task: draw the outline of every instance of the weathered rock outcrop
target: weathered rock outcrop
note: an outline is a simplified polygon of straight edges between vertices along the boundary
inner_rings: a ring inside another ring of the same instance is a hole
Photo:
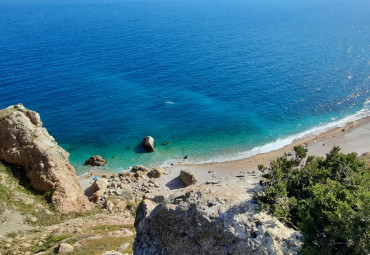
[[[162,175],[166,173],[164,169],[160,167],[155,167],[157,168],[153,168],[150,173],[150,176],[154,178],[158,178],[162,176]]]
[[[191,185],[195,184],[197,181],[196,177],[193,171],[191,170],[187,170],[187,169],[185,170],[181,170],[180,174],[180,178],[183,183],[188,186]]]
[[[154,152],[155,150],[155,145],[154,138],[150,136],[148,136],[143,139],[143,147],[146,151],[150,152]]]
[[[244,179],[238,180],[235,176],[234,179],[223,181],[211,181],[204,185],[187,187],[184,191],[176,192],[159,204],[149,200],[144,200],[139,206],[135,222],[137,236],[134,246],[135,255],[145,255],[156,254],[160,255],[193,254],[235,254],[256,254],[260,255],[275,254],[297,254],[303,241],[303,236],[298,232],[288,228],[275,218],[264,213],[259,213],[252,199],[253,189],[259,189],[258,184],[251,184],[249,180]]]
[[[102,166],[106,164],[107,164],[107,160],[103,157],[99,155],[96,155],[91,157],[85,161],[85,165],[98,166]]]
[[[75,170],[69,162],[69,154],[57,144],[53,137],[49,135],[46,129],[42,127],[42,123],[39,114],[29,110],[19,103],[18,105],[9,107],[0,111],[0,159],[13,164],[23,167],[32,187],[41,191],[52,191],[52,201],[58,211],[66,213],[76,211],[83,211],[89,209],[91,205],[83,192],[75,174]]]
[[[102,190],[104,192],[106,189],[109,183],[107,180],[108,179],[103,178],[99,178],[97,179],[92,183],[91,188],[92,192],[97,192],[95,191]]]

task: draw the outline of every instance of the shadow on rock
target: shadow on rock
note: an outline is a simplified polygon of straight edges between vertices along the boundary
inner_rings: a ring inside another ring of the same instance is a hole
[[[88,197],[89,197],[89,198],[93,196],[93,192],[91,186],[90,186],[84,190],[84,194]]]

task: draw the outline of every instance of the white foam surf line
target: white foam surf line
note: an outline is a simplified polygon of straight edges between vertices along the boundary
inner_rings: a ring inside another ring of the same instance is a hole
[[[95,168],[90,169],[90,170],[79,175],[75,174],[77,175],[77,178],[82,178],[87,175],[91,173],[92,172],[96,173],[94,174],[100,173],[104,173],[105,171],[98,168],[100,167],[95,167]],[[110,173],[117,173],[126,172],[130,172],[132,166],[131,166],[127,168],[123,168],[121,167],[109,169],[109,170],[105,172]],[[95,170],[97,171],[94,171]]]
[[[331,122],[321,126],[317,126],[306,131],[300,132],[300,133],[283,138],[279,138],[274,141],[261,146],[258,146],[252,149],[227,156],[222,156],[214,157],[210,159],[201,161],[187,161],[186,164],[194,164],[198,165],[214,163],[218,163],[234,161],[248,158],[255,155],[269,152],[277,150],[283,148],[288,145],[293,143],[296,139],[300,139],[317,135],[325,132],[334,128],[337,128],[345,126],[348,123],[370,116],[370,99],[367,99],[362,109],[354,114],[346,117],[342,119]],[[171,163],[176,163],[176,160],[171,160],[163,163],[162,167],[167,167],[171,166]]]
[[[270,143],[260,146],[258,146],[250,150],[238,153],[234,155],[223,157],[212,158],[208,160],[196,163],[196,164],[200,164],[219,163],[223,162],[239,160],[251,157],[256,155],[273,151],[283,148],[288,145],[293,143],[296,139],[300,139],[317,135],[325,132],[331,129],[345,126],[348,123],[370,116],[370,111],[365,112],[357,113],[351,116],[346,117],[340,120],[329,123],[322,126],[318,126],[306,131],[293,135],[289,136],[285,138],[280,138]]]

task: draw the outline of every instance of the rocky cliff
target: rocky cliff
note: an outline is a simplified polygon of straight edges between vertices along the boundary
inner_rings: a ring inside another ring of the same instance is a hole
[[[74,168],[69,162],[69,154],[57,144],[53,137],[49,135],[46,129],[42,127],[42,123],[39,114],[29,110],[19,103],[18,105],[9,107],[0,111],[0,159],[13,164],[23,167],[32,187],[41,191],[51,191],[52,197],[51,199],[57,210],[64,213],[87,210],[91,206],[80,185],[76,177]]]
[[[303,242],[303,235],[285,226],[275,218],[264,213],[258,212],[252,198],[254,190],[259,189],[258,181],[254,181],[244,176],[230,178],[226,180],[215,180],[202,185],[188,187],[182,191],[176,192],[158,205],[150,200],[144,200],[139,206],[135,222],[137,233],[134,249],[136,255],[165,254],[254,254],[297,254]]]

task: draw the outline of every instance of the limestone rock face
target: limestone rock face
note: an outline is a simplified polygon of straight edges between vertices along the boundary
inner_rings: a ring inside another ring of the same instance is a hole
[[[98,166],[102,166],[106,164],[107,162],[107,160],[103,157],[99,155],[96,155],[89,158],[89,159],[85,161],[85,165]]]
[[[18,105],[9,107],[0,111],[0,159],[13,164],[23,167],[32,187],[41,191],[54,191],[51,199],[57,210],[64,213],[88,210],[91,205],[81,188],[76,176],[74,167],[69,162],[69,154],[57,144],[53,137],[49,135],[46,129],[42,127],[42,123],[39,114],[29,110],[19,103]]]
[[[150,136],[148,136],[144,138],[143,143],[143,147],[146,151],[150,152],[154,152],[155,151],[155,147],[154,138]]]
[[[151,177],[155,178],[159,178],[160,177],[164,174],[166,173],[164,169],[160,167],[156,167],[158,168],[153,168],[150,173]]]
[[[237,255],[252,254],[261,255],[274,254],[285,255],[298,253],[303,241],[302,234],[286,227],[274,217],[257,211],[257,205],[252,201],[253,189],[259,189],[258,181],[253,184],[244,180],[238,180],[235,176],[233,180],[224,180],[214,181],[198,186],[191,186],[182,191],[176,192],[159,204],[149,200],[144,200],[138,207],[135,223],[137,235],[134,245],[134,255],[145,255],[156,254],[160,255],[193,254],[210,254],[215,255],[232,254]]]
[[[189,170],[181,170],[180,174],[180,178],[183,183],[188,186],[191,185],[195,184],[197,181],[197,180],[193,171]]]

